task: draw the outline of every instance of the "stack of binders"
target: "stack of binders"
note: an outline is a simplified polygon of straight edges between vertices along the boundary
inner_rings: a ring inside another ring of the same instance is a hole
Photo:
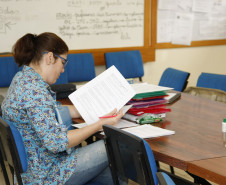
[[[140,124],[152,123],[162,121],[163,119],[166,115],[165,113],[169,112],[172,110],[166,107],[167,102],[168,101],[164,98],[168,96],[167,93],[168,88],[166,88],[158,86],[160,88],[155,88],[157,87],[152,85],[148,84],[147,85],[147,89],[149,86],[150,90],[146,90],[142,91],[144,92],[136,91],[138,92],[127,104],[132,106],[128,111],[124,118],[134,121],[138,122]],[[144,86],[140,86],[141,88]]]

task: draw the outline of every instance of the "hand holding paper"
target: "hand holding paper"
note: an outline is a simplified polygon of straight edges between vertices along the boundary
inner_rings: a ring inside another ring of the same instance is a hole
[[[69,95],[69,98],[77,109],[87,124],[91,124],[97,122],[100,117],[107,114],[115,108],[119,111],[135,94],[135,92],[131,86],[116,68],[112,66],[92,80],[85,85],[80,88],[76,91]]]
[[[105,124],[114,126],[118,124],[119,120],[122,118],[123,114],[122,110],[121,110],[117,112],[117,114],[107,116],[107,114],[105,118],[101,118],[99,122],[102,126],[105,125]]]
[[[107,116],[98,117],[101,119],[106,118],[112,118],[117,116],[116,113],[115,115]]]
[[[115,108],[111,113],[103,116],[99,117],[100,119],[107,118],[112,118],[117,116],[117,110]]]

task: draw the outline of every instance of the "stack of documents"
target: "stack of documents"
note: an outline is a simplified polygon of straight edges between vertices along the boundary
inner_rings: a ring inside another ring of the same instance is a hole
[[[126,119],[120,119],[118,123],[115,125],[113,125],[114,127],[119,128],[127,128],[139,126],[139,125],[133,122],[125,120]],[[74,124],[72,125],[76,128],[82,128],[88,125],[87,123],[80,123],[78,124]]]
[[[132,107],[125,116],[126,119],[130,118],[138,120],[138,121],[145,116],[149,116],[150,120],[150,124],[152,122],[158,122],[162,120],[161,118],[165,117],[165,113],[170,111],[170,109],[166,108],[167,99],[166,101],[165,97],[169,95],[167,95],[167,91],[173,89],[171,88],[165,87],[144,83],[140,83],[142,84],[132,84],[133,89],[135,90],[136,94],[127,104],[132,105]],[[147,118],[145,121],[147,122]]]
[[[158,137],[167,136],[175,134],[175,131],[165,129],[150,125],[141,125],[137,126],[133,126],[128,128],[126,128],[121,127],[122,129],[123,130],[137,136],[141,138],[154,138]],[[104,135],[104,132],[99,133],[103,135]]]
[[[168,96],[167,96],[163,99],[167,100],[167,103],[171,103],[178,99],[181,95],[181,93],[180,92],[177,92],[173,93],[167,93]]]

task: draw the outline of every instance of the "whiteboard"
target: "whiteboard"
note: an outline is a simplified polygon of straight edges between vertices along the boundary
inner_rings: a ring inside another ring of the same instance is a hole
[[[54,32],[64,40],[68,45],[70,50],[90,49],[111,48],[140,46],[144,46],[144,0],[0,0],[0,52],[10,52],[13,45],[18,39],[27,33],[39,34],[43,32]]]

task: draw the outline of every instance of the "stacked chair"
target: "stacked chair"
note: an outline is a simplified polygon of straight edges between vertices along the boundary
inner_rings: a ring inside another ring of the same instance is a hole
[[[185,92],[194,96],[197,96],[205,98],[212,100],[226,103],[226,75],[221,74],[205,73],[201,73],[199,77],[198,78],[196,87],[194,87],[192,86],[187,88],[184,92]]]

